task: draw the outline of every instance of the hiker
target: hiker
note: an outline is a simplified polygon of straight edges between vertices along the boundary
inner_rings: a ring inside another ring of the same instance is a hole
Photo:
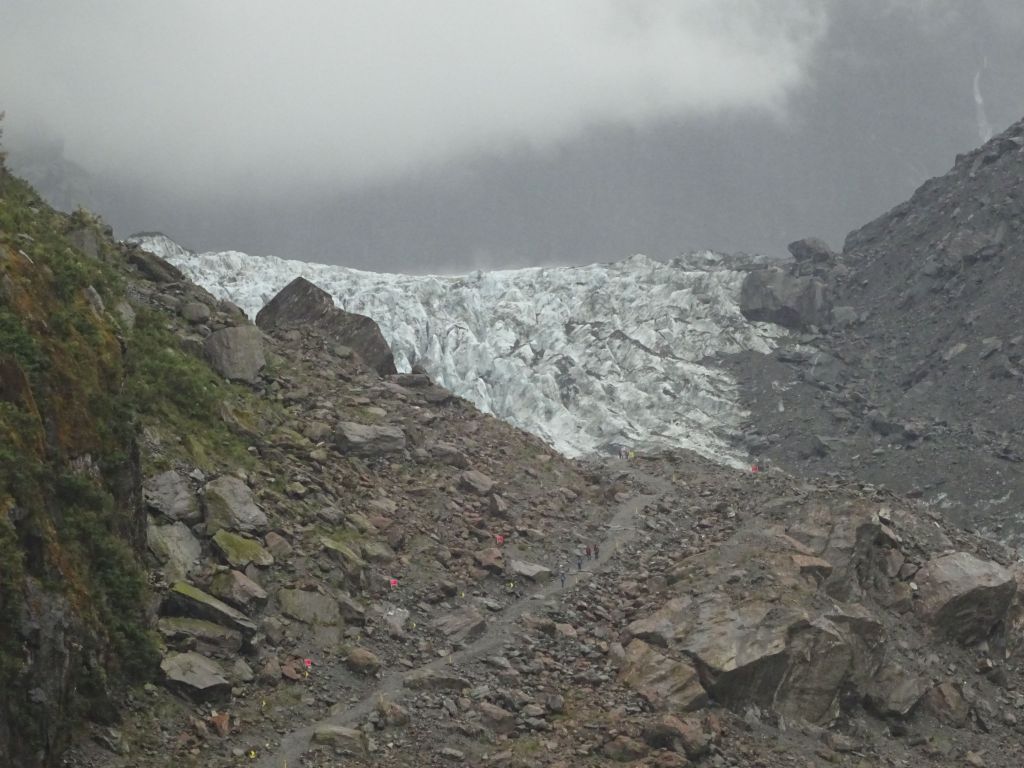
[[[596,561],[599,557],[599,553],[600,551],[598,542],[593,545],[594,560],[595,559]]]
[[[563,588],[564,589],[566,581],[566,574],[563,570],[559,572],[559,577],[561,584],[561,588]]]
[[[577,561],[578,571],[582,571],[582,557],[583,556],[579,555],[577,557]]]
[[[588,545],[586,545],[585,550],[586,557],[588,561],[591,559],[592,549],[591,551],[591,547],[588,543]]]

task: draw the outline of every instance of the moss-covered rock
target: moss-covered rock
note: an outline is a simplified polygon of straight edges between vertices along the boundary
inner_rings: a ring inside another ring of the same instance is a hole
[[[162,611],[165,615],[190,617],[206,620],[239,631],[246,639],[256,632],[257,626],[244,614],[187,582],[180,581],[173,584],[164,601]]]
[[[210,592],[215,596],[241,609],[246,609],[253,605],[261,605],[265,603],[268,596],[266,592],[261,586],[241,572],[234,570],[230,570],[215,575],[210,584]]]
[[[225,474],[207,484],[204,490],[207,530],[212,533],[222,529],[250,533],[261,533],[267,531],[268,523],[266,514],[256,503],[251,490],[241,479]]]
[[[277,594],[277,598],[283,613],[292,618],[305,623],[330,626],[337,625],[340,621],[340,608],[336,599],[330,596],[316,592],[297,589],[280,589]]]
[[[274,557],[258,541],[235,534],[225,530],[219,530],[213,537],[212,541],[217,549],[228,563],[235,568],[243,568],[251,563],[262,567],[271,566],[274,562]]]

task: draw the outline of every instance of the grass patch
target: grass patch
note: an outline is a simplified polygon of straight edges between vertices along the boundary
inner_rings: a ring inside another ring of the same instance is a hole
[[[129,679],[144,679],[152,674],[159,660],[155,638],[148,629],[144,607],[147,600],[147,589],[144,574],[130,545],[132,520],[121,517],[111,494],[94,480],[83,475],[63,474],[56,482],[57,500],[60,505],[62,520],[57,532],[64,551],[84,569],[83,577],[90,587],[91,611],[110,642],[109,652],[117,671]]]
[[[175,335],[165,327],[163,317],[151,311],[142,311],[137,314],[135,327],[129,339],[126,363],[125,400],[142,422],[159,425],[161,430],[179,437],[181,455],[172,457],[190,460],[208,472],[228,467],[252,467],[253,459],[247,451],[247,443],[227,426],[221,416],[222,404],[243,402],[242,408],[234,407],[234,411],[252,411],[245,405],[253,397],[240,387],[224,381],[205,364],[182,350]]]

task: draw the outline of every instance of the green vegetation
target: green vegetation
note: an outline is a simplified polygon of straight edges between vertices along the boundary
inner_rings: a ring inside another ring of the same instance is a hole
[[[57,531],[62,547],[71,559],[82,565],[91,600],[90,610],[107,635],[111,665],[129,679],[143,679],[151,675],[158,661],[155,640],[147,628],[144,607],[146,603],[146,583],[134,552],[128,544],[133,521],[120,514],[111,494],[97,483],[82,475],[63,474],[56,482],[56,497],[61,506],[63,523]]]
[[[101,242],[100,223],[84,214],[69,217],[50,210],[26,183],[13,177],[0,164],[0,689],[11,693],[0,707],[0,719],[19,731],[25,751],[39,750],[50,737],[43,725],[74,711],[108,711],[111,685],[150,678],[156,670],[156,645],[148,630],[146,582],[137,551],[143,535],[130,479],[136,477],[135,423],[122,394],[124,371],[117,326],[101,307],[123,294],[123,281],[114,263],[84,256],[75,249],[65,234],[90,228]],[[24,649],[20,628],[26,612],[59,611],[68,630],[71,707],[62,699],[45,703],[29,701],[27,674],[44,675],[54,672],[36,668],[31,649]],[[32,590],[50,591],[55,599],[27,607],[28,579],[33,579]],[[106,243],[101,254],[108,257],[115,247]]]
[[[188,459],[207,471],[227,467],[250,467],[253,461],[247,450],[247,443],[228,428],[221,416],[225,403],[229,403],[232,414],[248,414],[252,395],[241,387],[225,382],[204,363],[182,350],[176,336],[166,327],[164,318],[152,311],[140,311],[130,337],[126,357],[125,404],[145,423],[181,438],[181,442],[163,458],[166,465],[177,459]]]
[[[0,308],[0,348],[4,354],[12,356],[29,377],[35,377],[45,365],[45,359],[38,345],[21,320],[9,307],[4,306]]]
[[[60,721],[60,734],[70,733],[68,714],[109,711],[111,691],[127,683],[149,679],[157,671],[158,643],[147,623],[148,590],[141,558],[146,524],[138,504],[140,461],[147,471],[185,462],[216,471],[253,465],[245,437],[265,432],[281,419],[280,409],[261,407],[250,390],[224,381],[184,348],[165,314],[140,309],[130,329],[109,310],[125,300],[127,282],[133,278],[121,248],[110,240],[101,221],[81,210],[70,216],[51,210],[25,182],[10,175],[0,159],[0,691],[12,692],[0,706],[0,723],[18,730],[27,754],[44,747],[44,723]],[[64,610],[72,678],[65,694],[73,701],[30,702],[26,675],[51,673],[38,668],[19,631],[28,611]],[[137,441],[143,425],[154,438],[156,456],[141,453]],[[55,599],[28,608],[27,593],[48,590]]]

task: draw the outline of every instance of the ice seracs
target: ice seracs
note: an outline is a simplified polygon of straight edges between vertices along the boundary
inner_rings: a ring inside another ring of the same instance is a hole
[[[770,351],[781,328],[743,319],[737,302],[749,257],[728,257],[708,251],[685,255],[666,263],[638,255],[610,264],[475,272],[462,276],[384,274],[236,252],[193,253],[161,234],[132,237],[133,242],[165,258],[215,295],[229,299],[252,316],[291,280],[301,275],[330,293],[341,308],[374,318],[390,345],[400,372],[420,363],[438,382],[490,413],[539,435],[568,455],[580,455],[620,445],[631,448],[683,447],[731,465],[743,461],[729,440],[744,416],[732,378],[715,364],[715,356],[747,350]]]

